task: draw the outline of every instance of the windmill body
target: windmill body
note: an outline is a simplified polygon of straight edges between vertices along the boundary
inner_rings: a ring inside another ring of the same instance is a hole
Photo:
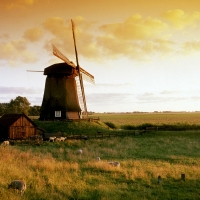
[[[47,75],[46,80],[45,87],[42,104],[41,109],[40,119],[43,120],[66,119],[80,119],[81,117],[81,109],[79,103],[77,92],[77,87],[75,77],[78,76],[77,70],[65,63],[58,63],[45,68],[44,73],[44,75]]]
[[[72,23],[72,27],[74,43],[76,58],[77,66],[72,62],[65,56],[53,45],[53,54],[65,62],[63,63],[58,63],[45,68],[44,75],[47,75],[45,87],[41,109],[40,118],[41,120],[68,119],[78,119],[82,118],[83,112],[86,119],[87,117],[87,111],[86,100],[84,90],[83,79],[92,83],[94,83],[94,76],[93,76],[85,70],[79,66],[78,59],[78,55],[76,46],[73,21],[71,19]]]

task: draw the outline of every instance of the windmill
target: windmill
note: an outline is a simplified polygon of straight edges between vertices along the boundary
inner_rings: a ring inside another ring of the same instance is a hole
[[[74,24],[72,20],[71,20],[74,45],[76,60],[76,65],[65,56],[53,45],[53,54],[65,62],[61,63],[54,64],[44,69],[44,75],[47,75],[45,87],[41,109],[40,118],[42,120],[69,119],[79,119],[88,117],[87,110],[86,99],[84,90],[83,79],[94,84],[94,76],[89,73],[85,70],[79,66],[78,54],[76,44],[74,29]]]

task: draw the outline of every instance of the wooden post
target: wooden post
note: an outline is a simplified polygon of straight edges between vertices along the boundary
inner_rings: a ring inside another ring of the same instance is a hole
[[[185,181],[185,174],[182,173],[181,176],[181,180]]]
[[[160,174],[158,177],[158,184],[160,184],[162,180]]]

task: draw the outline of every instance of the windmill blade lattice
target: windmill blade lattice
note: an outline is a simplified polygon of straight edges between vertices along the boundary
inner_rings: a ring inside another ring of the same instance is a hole
[[[95,84],[94,77],[94,76],[89,73],[85,70],[80,67],[80,73],[82,74],[82,78],[88,82],[89,82],[93,84]]]
[[[53,54],[65,62],[69,65],[73,67],[74,68],[76,68],[75,64],[72,62],[65,56],[53,45],[52,44],[53,50]]]
[[[90,76],[89,76],[83,73],[81,73],[83,80],[84,80],[90,83],[95,84],[94,78],[93,80]]]
[[[82,94],[82,92],[80,84],[79,76],[75,77],[77,87],[77,91],[79,103],[82,111],[85,113],[86,112],[85,109],[84,102]]]

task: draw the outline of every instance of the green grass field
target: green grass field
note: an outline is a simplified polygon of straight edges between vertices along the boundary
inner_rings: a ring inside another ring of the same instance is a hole
[[[182,132],[153,132],[135,137],[121,137],[84,141],[76,140],[66,141],[62,143],[52,143],[46,142],[39,146],[27,146],[19,145],[0,148],[1,155],[0,160],[0,194],[3,199],[51,200],[58,199],[62,200],[69,199],[200,199],[200,159],[199,155],[200,147],[200,131]],[[22,199],[16,192],[7,189],[7,184],[14,179],[23,179],[27,181],[27,189]],[[108,165],[108,161],[119,161],[121,165],[119,168]],[[159,174],[162,178],[162,183],[157,185],[157,178]],[[186,181],[180,181],[182,172],[186,175]],[[83,149],[83,155],[76,154],[79,148]],[[102,159],[99,163],[95,159],[98,155]]]
[[[143,199],[147,200],[164,199],[192,199],[196,200],[200,199],[200,158],[199,154],[200,150],[200,131],[153,131],[142,135],[125,137],[114,137],[103,139],[79,140],[70,140],[60,143],[56,143],[44,142],[41,146],[16,144],[15,146],[0,147],[0,199],[11,200],[23,199],[28,200],[64,200],[68,199],[93,200],[97,199],[100,200]],[[22,197],[14,191],[7,189],[7,184],[14,179],[24,179],[27,183],[27,189]],[[96,130],[96,126],[82,124],[76,125],[76,129],[85,131],[88,129]],[[131,115],[122,117],[115,115],[115,119],[124,121],[126,125],[128,117],[133,124],[135,118]],[[144,119],[161,118],[161,115],[145,116],[143,120],[141,116],[136,116],[142,124]],[[111,161],[120,161],[120,167],[113,167],[107,163]],[[105,121],[111,121],[119,126],[119,121],[116,122],[111,115],[105,117]],[[191,115],[187,114],[188,119],[197,118],[197,115]],[[77,154],[77,150],[81,148],[84,151],[82,155]],[[163,181],[158,185],[157,178],[160,175]],[[181,180],[181,173],[185,174],[186,180]],[[97,162],[95,158],[99,156],[102,160]],[[172,119],[169,114],[165,120]],[[194,123],[194,121],[185,121],[188,123]],[[103,115],[99,117],[103,122]],[[50,122],[49,129],[53,126]],[[60,123],[59,129],[63,128]]]

